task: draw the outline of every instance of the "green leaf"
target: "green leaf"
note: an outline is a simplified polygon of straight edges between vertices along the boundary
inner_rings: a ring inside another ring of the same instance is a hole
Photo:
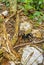
[[[9,7],[10,6],[9,2],[6,2],[6,6]]]
[[[37,11],[34,13],[34,16],[40,16],[41,13]]]
[[[42,17],[43,21],[44,19],[44,14]]]
[[[41,0],[40,2],[39,0],[39,5],[42,4]]]
[[[6,0],[2,0],[2,2],[6,2]]]
[[[27,3],[29,3],[33,1],[34,0],[18,0],[18,2]]]
[[[24,0],[18,0],[18,2],[20,2],[24,3],[26,1]]]
[[[34,8],[30,5],[28,4],[27,4],[23,6],[25,7],[24,8],[27,10]]]

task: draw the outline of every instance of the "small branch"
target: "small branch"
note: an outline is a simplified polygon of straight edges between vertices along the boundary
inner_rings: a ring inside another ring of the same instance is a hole
[[[16,13],[12,13],[14,14],[10,14],[12,15],[8,17],[5,21],[6,22],[8,22],[10,19],[11,18],[14,16],[15,16]],[[22,11],[24,11],[22,9],[18,11],[17,14],[18,14]]]
[[[11,18],[16,15],[15,14],[14,12],[13,14],[6,19],[5,22],[8,22],[10,19]]]
[[[33,41],[29,43],[23,43],[15,46],[14,49],[20,47],[33,44],[39,44],[44,42],[44,39],[40,41],[35,42],[37,41]]]
[[[25,46],[31,44],[29,43],[25,43],[17,45],[14,47],[14,49],[20,47]]]
[[[39,44],[44,42],[44,38],[43,40],[38,41],[34,41],[31,43]]]

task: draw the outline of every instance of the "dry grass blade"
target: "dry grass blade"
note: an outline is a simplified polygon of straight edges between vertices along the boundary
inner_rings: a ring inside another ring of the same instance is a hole
[[[9,41],[8,36],[6,30],[5,24],[4,22],[3,27],[4,36],[6,39],[6,47],[8,51],[8,52],[14,59],[19,58],[20,54],[19,56],[17,53],[13,48],[11,44],[12,44],[10,40]],[[6,50],[6,52],[7,52],[7,51]]]
[[[10,6],[10,11],[14,12],[15,14],[17,10],[17,0],[9,0]]]
[[[19,14],[17,14],[16,19],[15,27],[15,31],[12,41],[13,46],[14,45],[18,39],[18,35],[19,27],[20,20],[19,19]]]

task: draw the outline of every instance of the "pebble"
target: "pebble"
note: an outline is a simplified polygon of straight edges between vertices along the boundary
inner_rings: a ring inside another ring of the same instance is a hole
[[[7,16],[8,15],[8,11],[6,10],[2,12],[2,15]]]
[[[38,49],[32,46],[33,47],[27,46],[23,49],[22,59],[21,57],[21,63],[24,65],[37,65],[42,63],[43,61],[43,57],[41,49],[38,50]],[[41,51],[41,52],[40,53],[40,51]]]

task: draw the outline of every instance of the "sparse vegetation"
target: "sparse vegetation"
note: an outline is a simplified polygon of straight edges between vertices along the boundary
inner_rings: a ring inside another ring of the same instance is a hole
[[[33,57],[34,52],[35,53],[35,58],[32,59],[34,59],[33,64],[31,60],[31,64],[32,65],[35,63],[35,59],[36,61],[36,65],[40,63],[40,65],[42,64],[43,65],[43,63],[41,61],[43,61],[43,57],[42,53],[43,55],[44,45],[44,0],[0,0],[0,65],[6,65],[4,64],[9,65],[23,65],[21,64],[26,65],[28,65],[28,64],[27,60],[28,62],[30,58],[31,59],[31,55]],[[41,54],[40,58],[42,59],[40,60],[39,58],[38,60],[38,55],[39,55]],[[26,57],[23,62],[22,58],[23,59],[26,54],[27,59]],[[30,53],[29,57],[30,56],[29,58],[28,56],[29,52]],[[37,50],[37,52],[35,51],[33,49]],[[26,64],[25,63],[24,61],[26,60]],[[36,53],[37,53],[39,54],[37,55]],[[37,61],[39,60],[39,62]],[[37,56],[37,59],[36,57]]]

